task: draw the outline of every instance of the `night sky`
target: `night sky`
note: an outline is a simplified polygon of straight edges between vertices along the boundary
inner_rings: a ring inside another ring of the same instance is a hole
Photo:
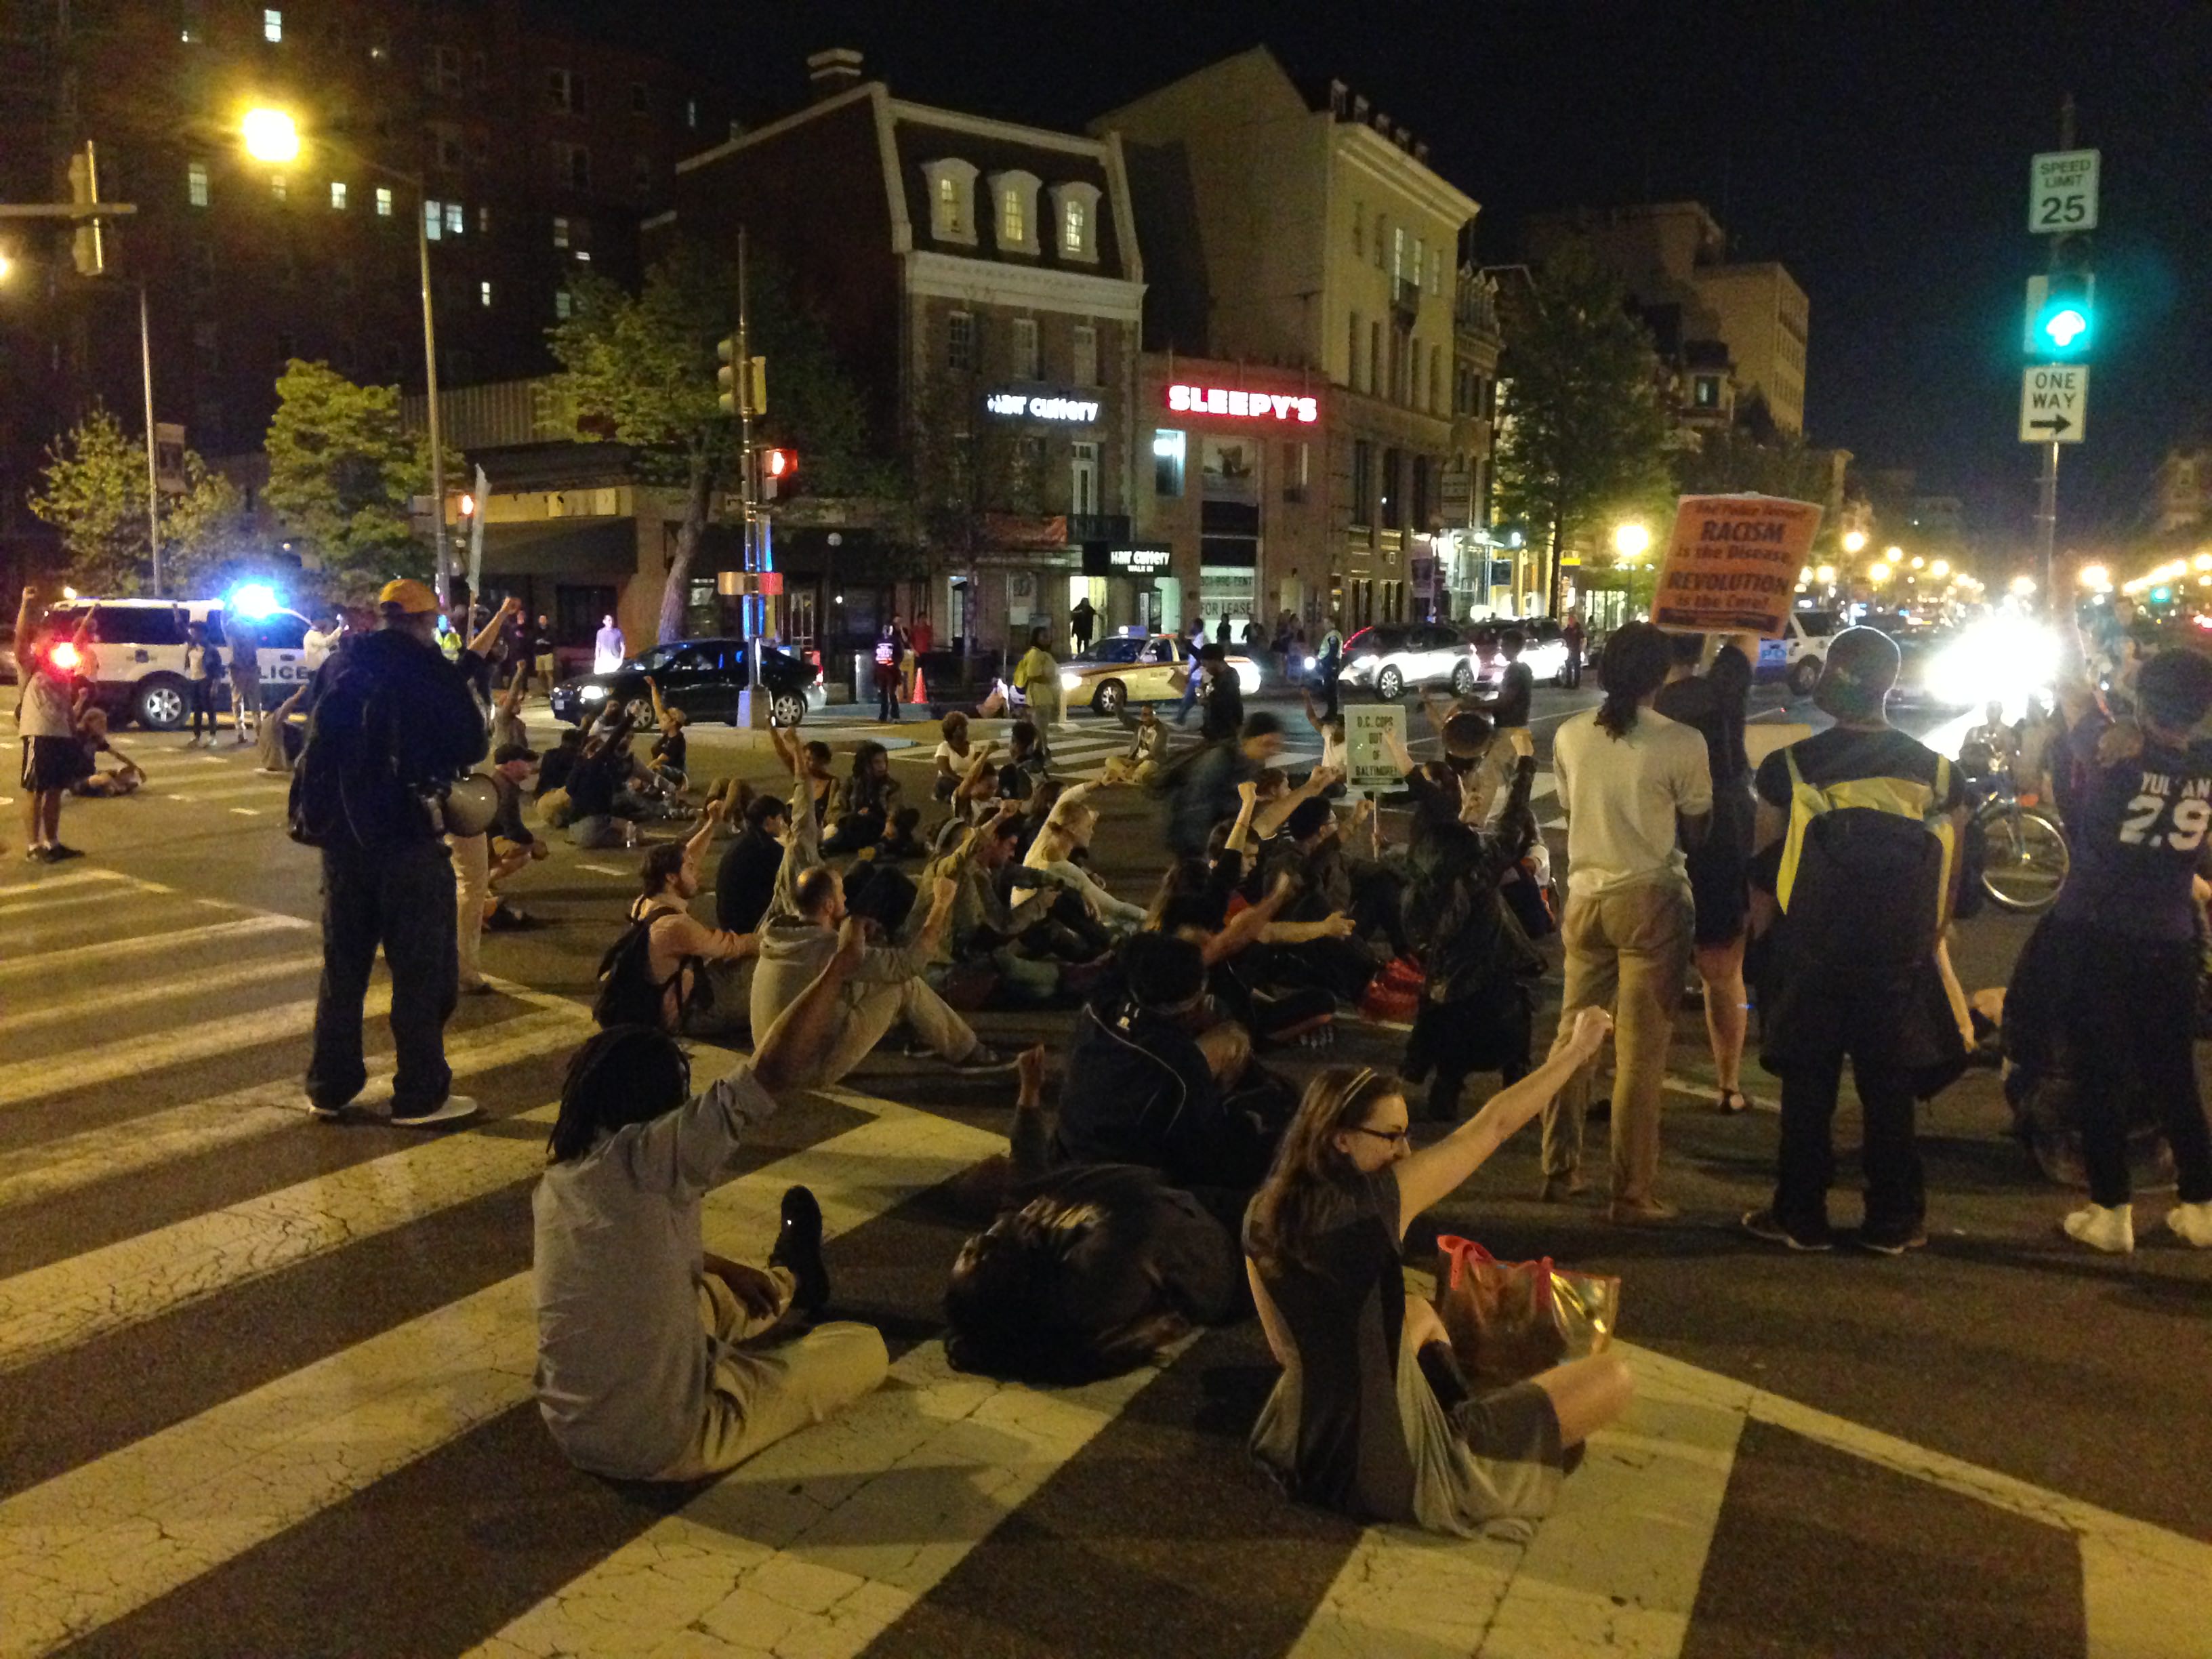
[[[2104,340],[2094,359],[2087,442],[2064,453],[2062,528],[2080,544],[2124,534],[2139,522],[2153,468],[2170,441],[2212,430],[2212,8],[2199,0],[1796,3],[1670,4],[1376,0],[1322,5],[1206,0],[1007,3],[1004,1],[619,7],[629,33],[643,11],[695,54],[711,40],[754,120],[803,100],[805,54],[831,45],[856,46],[899,95],[1066,128],[1218,58],[1264,42],[1300,77],[1340,78],[1431,145],[1431,164],[1483,204],[1478,245],[1486,262],[1512,258],[1516,220],[1528,210],[1697,197],[1722,221],[1740,258],[1780,259],[1811,296],[1808,437],[1854,451],[1863,465],[1917,467],[1923,489],[1965,495],[1972,527],[2007,539],[2024,535],[2033,498],[2034,451],[2015,441],[2023,279],[2044,266],[2045,244],[2026,231],[2028,155],[2056,145],[2060,96],[2075,94],[2081,144],[2103,150],[2102,227],[2094,239]]]

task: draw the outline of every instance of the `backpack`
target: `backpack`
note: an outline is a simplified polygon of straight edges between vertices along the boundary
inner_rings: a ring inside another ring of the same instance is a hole
[[[623,1024],[661,1028],[668,987],[690,975],[690,990],[681,1000],[678,1021],[712,1007],[713,987],[698,957],[684,957],[669,980],[655,980],[650,966],[651,928],[666,911],[649,909],[633,921],[602,957],[597,974],[598,990],[592,1007],[593,1020],[603,1030]]]
[[[1792,792],[1790,822],[1776,888],[1790,937],[1815,955],[1820,976],[1833,981],[1886,981],[1914,971],[1929,960],[1938,939],[1943,898],[1955,849],[1949,817],[1940,806],[1949,786],[1949,763],[1939,757],[1934,786],[1901,778],[1851,780],[1823,788],[1805,781],[1791,750],[1784,750]]]

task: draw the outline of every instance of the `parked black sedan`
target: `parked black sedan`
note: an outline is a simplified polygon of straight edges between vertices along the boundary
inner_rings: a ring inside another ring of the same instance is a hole
[[[575,677],[556,686],[550,699],[555,718],[568,724],[583,724],[597,718],[610,702],[630,705],[641,726],[651,723],[651,700],[646,680],[649,675],[657,684],[665,704],[682,710],[690,720],[719,720],[735,724],[738,695],[747,683],[748,641],[737,638],[706,638],[659,644],[625,661],[617,671]],[[811,706],[819,702],[818,672],[811,663],[776,647],[761,646],[761,676],[777,725],[799,725]]]

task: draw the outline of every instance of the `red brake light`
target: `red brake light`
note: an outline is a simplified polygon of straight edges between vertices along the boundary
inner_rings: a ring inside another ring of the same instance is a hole
[[[65,671],[73,671],[79,666],[80,655],[74,643],[66,640],[53,643],[48,653],[49,659],[54,667]]]

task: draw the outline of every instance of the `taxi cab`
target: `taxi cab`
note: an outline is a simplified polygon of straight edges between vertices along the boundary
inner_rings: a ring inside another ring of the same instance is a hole
[[[1193,656],[1187,641],[1169,634],[1110,635],[1061,664],[1060,683],[1063,707],[1071,709],[1085,705],[1098,714],[1114,718],[1132,703],[1181,701],[1184,689],[1177,678],[1188,665]],[[1237,677],[1241,692],[1249,696],[1261,690],[1261,676],[1259,665],[1248,656],[1233,653],[1225,659]]]

